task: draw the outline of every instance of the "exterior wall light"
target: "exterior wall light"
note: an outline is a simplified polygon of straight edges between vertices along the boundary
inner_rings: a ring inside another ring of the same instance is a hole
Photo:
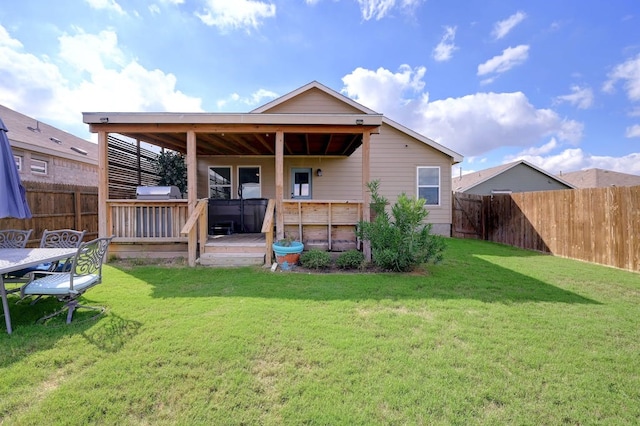
[[[317,169],[316,171],[316,175],[319,177],[320,177],[324,174],[323,173],[321,169]]]

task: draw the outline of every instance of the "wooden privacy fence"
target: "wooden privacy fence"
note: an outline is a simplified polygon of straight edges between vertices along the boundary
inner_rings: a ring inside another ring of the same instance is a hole
[[[39,245],[42,232],[46,229],[67,229],[86,230],[85,241],[98,237],[98,187],[89,187],[28,181],[24,181],[23,185],[26,190],[27,199],[32,215],[32,219],[22,219],[8,218],[0,219],[0,229],[33,229],[28,246],[35,247]]]
[[[453,236],[460,238],[477,238],[548,253],[558,256],[577,259],[634,271],[640,271],[640,186],[515,193],[504,195],[481,196],[456,193],[453,198]]]

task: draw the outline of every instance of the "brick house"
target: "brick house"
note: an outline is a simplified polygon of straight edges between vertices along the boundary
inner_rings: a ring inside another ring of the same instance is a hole
[[[0,104],[0,116],[9,130],[7,134],[20,175],[21,180],[88,186],[98,186],[98,145],[88,141],[20,113]]]

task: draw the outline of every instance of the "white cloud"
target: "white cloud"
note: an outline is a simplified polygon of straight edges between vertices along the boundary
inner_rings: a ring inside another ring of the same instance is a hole
[[[556,97],[556,102],[567,102],[575,106],[580,109],[586,109],[590,108],[593,104],[594,100],[594,95],[592,89],[588,87],[582,87],[575,85],[570,88],[573,93]]]
[[[267,90],[263,89],[259,89],[248,97],[242,97],[238,94],[234,93],[230,95],[225,99],[218,100],[216,104],[219,109],[223,109],[232,103],[239,104],[246,106],[253,107],[258,106],[262,104],[278,97],[278,94],[272,91]]]
[[[126,13],[118,3],[114,0],[85,0],[91,8],[98,10],[109,10],[125,16]]]
[[[478,93],[457,98],[430,101],[428,93],[424,92],[423,78],[426,70],[422,67],[412,68],[404,64],[397,73],[381,68],[375,71],[359,68],[343,78],[344,87],[343,93],[370,108],[466,156],[478,156],[498,148],[507,146],[532,147],[542,139],[553,137],[560,141],[578,143],[582,137],[582,123],[570,120],[564,120],[553,110],[535,108],[523,93]]]
[[[630,59],[616,66],[608,75],[609,79],[604,83],[603,90],[610,93],[614,92],[615,86],[619,81],[623,81],[627,96],[632,101],[640,101],[640,53],[634,58]]]
[[[549,142],[546,143],[539,147],[531,147],[524,150],[518,155],[525,155],[534,156],[548,154],[557,148],[559,144],[556,138],[552,137]]]
[[[384,114],[393,119],[405,115],[409,104],[413,104],[412,99],[424,89],[424,83],[422,79],[426,72],[426,68],[420,67],[413,69],[407,65],[402,65],[396,73],[383,68],[374,71],[363,68],[358,68],[341,79],[345,85],[342,92],[353,99],[373,110]]]
[[[582,138],[582,124],[571,120],[563,120],[551,109],[536,109],[522,92],[512,93],[478,93],[458,98],[450,98],[431,102],[421,105],[421,122],[414,125],[417,130],[464,155],[480,155],[500,147],[511,146],[531,146],[544,137],[554,136],[560,140],[576,143]]]
[[[411,11],[425,0],[402,0],[399,2],[396,0],[357,0],[360,6],[363,19],[367,20],[374,19],[379,20],[390,14],[393,9],[399,4],[399,8],[405,11]],[[309,0],[307,0],[308,4]]]
[[[216,26],[222,31],[238,29],[246,29],[247,31],[258,28],[264,19],[276,17],[276,8],[275,4],[251,0],[206,0],[205,13],[196,13],[196,15],[204,23],[209,26]]]
[[[492,33],[495,39],[500,39],[504,37],[516,26],[520,23],[526,18],[526,13],[519,11],[508,18],[504,20],[497,22],[494,26]]]
[[[520,45],[515,47],[510,47],[504,50],[502,54],[494,57],[482,64],[478,65],[477,75],[480,76],[492,73],[502,73],[507,71],[517,65],[524,63],[528,57],[529,45]]]
[[[148,10],[152,13],[151,14],[157,15],[155,14],[160,14],[161,11],[159,6],[156,4],[152,4],[148,6]]]
[[[109,30],[94,35],[85,33],[79,29],[76,35],[63,35],[60,39],[60,55],[52,59],[22,52],[20,41],[3,38],[4,28],[0,25],[0,67],[3,71],[3,78],[0,82],[0,97],[5,105],[20,112],[54,124],[82,137],[88,136],[87,126],[82,123],[82,112],[99,111],[173,111],[196,112],[202,111],[201,99],[188,96],[176,89],[176,76],[159,70],[147,70],[134,59],[127,58],[118,47],[116,34]],[[63,65],[66,69],[65,76],[72,75],[82,76],[77,80],[71,81],[64,77],[60,69]]]
[[[519,155],[505,158],[505,163],[513,161],[517,159],[523,159],[553,174],[567,173],[584,169],[597,168],[631,174],[640,174],[640,153],[632,153],[621,157],[601,156],[591,155],[578,148],[567,149],[555,155],[546,156],[534,155]]]
[[[640,137],[640,125],[636,125],[638,124],[628,127],[627,127],[625,135],[628,138],[633,138]]]
[[[452,58],[453,51],[457,49],[454,42],[457,27],[453,27],[445,26],[445,33],[442,38],[439,44],[434,48],[433,55],[434,59],[439,62],[448,60]]]

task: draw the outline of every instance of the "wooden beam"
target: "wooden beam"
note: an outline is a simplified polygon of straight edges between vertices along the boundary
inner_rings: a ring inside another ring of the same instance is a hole
[[[90,124],[90,132],[107,131],[113,133],[129,134],[142,133],[156,134],[167,133],[184,133],[190,131],[194,131],[199,133],[275,133],[282,130],[286,133],[360,133],[367,132],[374,133],[379,132],[379,126],[373,125],[325,125],[319,124],[297,125],[267,124],[183,124],[168,123],[148,124],[115,123],[107,123],[103,124]]]
[[[111,219],[107,210],[108,188],[108,134],[105,130],[98,132],[98,216],[98,237],[107,237],[110,230]]]
[[[326,140],[324,150],[324,154],[325,156],[328,152],[333,138],[333,134],[329,134],[326,138]]]
[[[268,150],[270,154],[274,154],[275,153],[273,145],[268,142],[265,137],[261,134],[255,134],[254,136],[259,143],[267,150]]]
[[[362,135],[362,188],[363,210],[363,221],[368,222],[370,221],[370,194],[368,190],[367,185],[371,178],[370,171],[370,142],[371,136],[369,132],[364,132]],[[364,241],[363,248],[363,252],[367,261],[371,261],[372,259],[371,246],[369,241]]]
[[[283,209],[284,189],[284,131],[276,131],[276,141],[275,171],[276,193],[276,240],[284,239],[284,213]]]
[[[189,214],[191,214],[195,208],[197,203],[197,155],[196,150],[197,146],[196,141],[196,133],[193,131],[187,131],[187,153],[186,160],[187,170],[188,206]],[[190,266],[196,266],[197,236],[197,229],[193,226],[188,235],[188,262]]]

